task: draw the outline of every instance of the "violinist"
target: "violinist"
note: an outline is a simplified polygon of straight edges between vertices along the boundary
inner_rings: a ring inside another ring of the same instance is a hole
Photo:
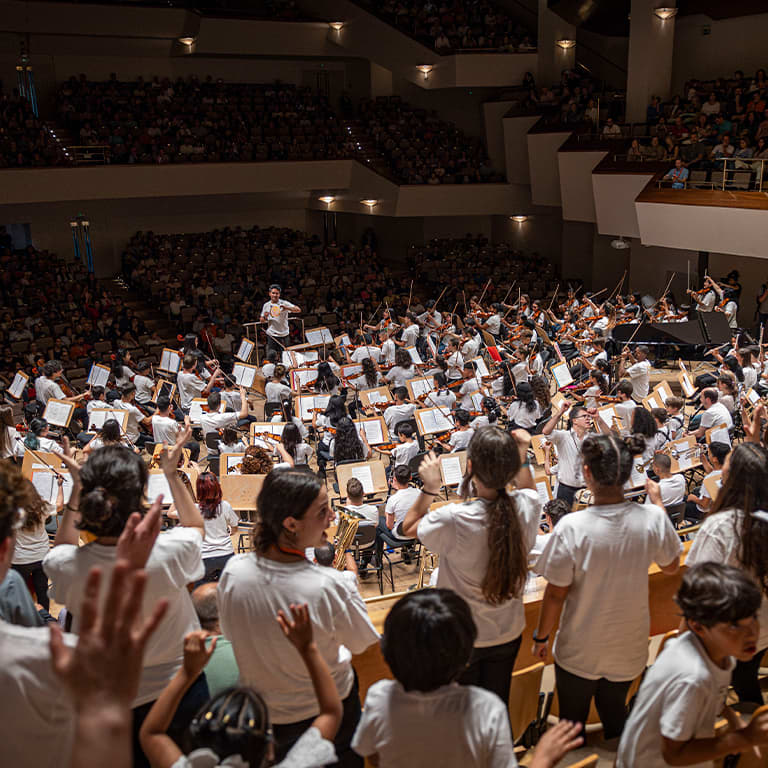
[[[608,378],[599,368],[595,367],[590,372],[590,385],[584,393],[584,404],[589,409],[594,409],[598,407],[599,402],[597,398],[600,396],[607,396],[609,392]]]
[[[22,440],[16,428],[13,417],[13,412],[11,406],[0,406],[0,459],[23,458],[24,450]]]
[[[461,380],[463,376],[462,372],[464,363],[463,357],[459,350],[458,340],[453,337],[448,340],[446,350],[447,354],[446,357],[447,368],[446,375],[449,383]]]
[[[127,411],[129,415],[125,427],[125,435],[129,441],[138,447],[142,447],[147,442],[151,442],[150,434],[140,432],[140,426],[150,431],[152,427],[151,416],[143,412],[134,402],[136,388],[134,384],[130,383],[120,390],[118,398],[113,400],[111,407]]]
[[[68,402],[73,402],[77,403],[85,397],[84,393],[76,395],[66,395],[59,383],[63,375],[63,367],[60,361],[56,360],[49,360],[43,365],[42,373],[35,381],[35,396],[37,401],[44,407],[50,399],[64,400]]]
[[[350,385],[356,390],[370,389],[377,387],[383,382],[383,378],[375,366],[372,359],[366,358],[361,361],[362,370],[361,374],[349,381]]]
[[[510,423],[508,429],[524,429],[530,432],[542,417],[542,410],[534,395],[531,385],[527,382],[521,382],[517,387],[517,398],[512,402],[507,411],[507,416]]]
[[[483,427],[497,424],[498,419],[500,415],[500,410],[494,398],[486,395],[481,402],[481,414],[470,421],[470,427],[475,431]]]
[[[330,450],[334,437],[326,428],[336,429],[338,425],[347,415],[347,411],[344,398],[336,395],[329,398],[324,414],[319,414],[315,410],[312,414],[312,426],[319,437],[317,445],[317,460],[320,473],[324,475],[327,462],[332,456]]]
[[[401,422],[411,420],[418,406],[408,399],[408,389],[404,386],[398,386],[393,389],[394,404],[387,408],[382,415],[389,431],[390,437],[395,438],[397,425]]]
[[[400,341],[395,341],[396,345],[400,347],[415,347],[419,336],[420,330],[416,314],[409,310],[406,314],[406,326],[403,328]]]
[[[275,468],[282,468],[308,465],[309,460],[313,454],[313,448],[303,441],[301,434],[297,427],[293,424],[287,424],[283,430],[280,441],[274,443],[274,452],[280,459],[281,463],[276,464]]]
[[[146,361],[142,361],[135,365],[136,372],[133,378],[133,383],[136,388],[136,403],[144,409],[150,411],[155,409],[152,403],[152,393],[155,383],[152,378],[146,375],[150,370],[150,365]]]
[[[391,473],[392,469],[402,465],[409,466],[411,459],[415,457],[419,451],[419,444],[414,438],[414,430],[412,425],[408,422],[404,422],[399,424],[396,430],[398,441],[394,447],[388,450],[380,447],[373,446],[374,450],[393,459],[393,464],[387,467],[388,473],[388,477]]]
[[[267,339],[267,352],[273,350],[278,353],[288,345],[290,331],[289,326],[289,314],[302,312],[299,307],[286,300],[281,299],[281,286],[274,284],[269,287],[269,301],[265,302],[262,308],[260,317],[262,323],[266,322],[268,326],[266,331]]]
[[[492,335],[497,342],[500,340],[501,331],[502,309],[502,305],[499,303],[492,304],[493,313],[484,320],[484,322],[479,323],[479,327]]]
[[[731,329],[736,329],[738,326],[738,305],[735,292],[730,289],[722,289],[717,283],[713,283],[715,291],[718,295],[718,301],[713,310],[717,312],[722,312],[725,316]]]
[[[472,361],[465,361],[462,372],[463,376],[463,381],[459,390],[458,396],[459,400],[459,407],[471,412],[474,408],[472,396],[473,394],[481,391],[481,383],[477,374],[476,364]]]
[[[461,347],[461,356],[466,360],[477,357],[479,350],[481,341],[475,327],[475,320],[469,317],[466,322],[462,339],[463,343]]]
[[[271,348],[266,354],[266,362],[263,364],[261,372],[265,379],[267,381],[271,380],[274,374],[275,368],[279,360],[279,355],[277,351]]]
[[[201,375],[196,371],[197,365],[197,357],[187,352],[182,361],[182,370],[177,373],[177,384],[180,400],[180,407],[184,415],[188,414],[193,399],[197,397],[206,397],[213,388],[220,370],[217,366],[213,373],[206,383]]]
[[[418,374],[409,353],[406,349],[398,348],[395,355],[395,365],[386,374],[385,379],[396,387],[404,387],[406,380],[413,378]]]
[[[133,370],[126,364],[131,361],[130,351],[124,351],[120,350],[117,355],[113,360],[111,366],[111,372],[117,388],[121,389],[125,386],[133,381],[135,374]]]
[[[648,359],[649,350],[647,346],[639,345],[633,355],[628,346],[622,351],[618,375],[620,379],[625,375],[630,377],[633,387],[633,396],[638,403],[648,396],[650,388],[650,375],[651,365]]]
[[[626,435],[630,433],[630,429],[633,419],[633,412],[638,406],[637,402],[632,398],[634,386],[630,380],[624,379],[618,383],[617,392],[618,401],[614,407],[623,425],[622,433]]]
[[[374,359],[377,363],[381,358],[381,351],[378,347],[366,343],[365,336],[359,331],[355,339],[355,344],[358,345],[350,355],[348,347],[344,347],[344,352],[348,363],[354,363],[358,364],[369,358]]]
[[[424,340],[431,334],[437,330],[442,323],[442,314],[435,309],[436,301],[431,299],[425,303],[425,312],[418,316],[417,319],[421,326],[421,336]]]
[[[334,373],[329,362],[319,362],[317,370],[317,377],[313,384],[315,391],[319,393],[346,396],[346,389],[341,387],[341,381]]]
[[[465,450],[468,446],[475,432],[470,426],[470,415],[468,411],[462,408],[458,408],[454,414],[454,419],[456,427],[449,437],[448,444],[451,448],[451,452],[455,452]]]
[[[336,434],[331,438],[328,450],[329,454],[336,462],[357,461],[363,461],[369,458],[371,454],[371,448],[367,441],[365,430],[358,431],[353,421],[347,417],[342,417],[336,424]]]
[[[226,426],[245,426],[249,425],[248,410],[248,402],[245,389],[240,386],[240,398],[241,406],[239,412],[229,411],[219,412],[222,400],[220,392],[211,392],[207,399],[207,410],[201,411],[200,424],[204,439],[210,433],[217,432]]]
[[[390,332],[386,329],[379,330],[379,339],[381,352],[379,362],[383,365],[392,365],[395,361],[396,345],[394,341],[390,336]]]
[[[424,407],[437,407],[448,411],[452,410],[456,401],[456,396],[452,391],[447,388],[447,381],[444,372],[438,372],[433,375],[434,389],[427,394],[424,400]]]
[[[272,379],[265,384],[265,392],[266,402],[274,404],[281,402],[283,398],[292,396],[292,389],[283,382],[287,371],[285,365],[279,364],[275,368],[273,374]]]
[[[246,450],[247,444],[241,433],[236,430],[233,426],[228,426],[223,428],[221,438],[218,442],[218,449],[219,455],[227,453],[241,453]]]
[[[689,288],[687,292],[691,297],[695,303],[696,309],[700,312],[708,313],[714,311],[716,300],[716,293],[714,287],[716,283],[711,277],[707,276],[704,279],[704,285],[702,289],[698,291],[694,291]]]
[[[155,443],[164,443],[168,445],[175,445],[179,432],[183,429],[182,424],[171,415],[171,400],[165,395],[159,395],[157,402],[157,409],[151,417],[152,436]],[[195,440],[189,440],[184,447],[189,450],[191,460],[196,462],[199,458],[200,444]],[[189,416],[185,416],[184,425],[189,425]]]
[[[123,446],[133,449],[121,433],[119,422],[113,418],[105,420],[101,428],[97,432],[95,436],[84,446],[83,450],[84,456],[89,456],[93,451],[103,447],[114,446]]]

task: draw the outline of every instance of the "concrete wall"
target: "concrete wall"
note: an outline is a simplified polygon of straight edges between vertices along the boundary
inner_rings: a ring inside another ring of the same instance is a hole
[[[632,237],[639,238],[640,234],[634,202],[637,196],[652,178],[652,174],[593,174],[592,179],[593,194],[598,232],[604,235]]]
[[[527,137],[530,180],[531,188],[531,198],[534,205],[555,206],[561,206],[559,170],[557,154],[559,148],[570,135],[570,131],[557,133],[529,133]]]
[[[592,186],[592,171],[604,158],[608,153],[604,151],[590,152],[562,151],[557,153],[561,193],[563,219],[567,221],[596,222],[595,203]]]
[[[539,120],[539,116],[526,116],[522,117],[507,117],[502,120],[504,157],[506,168],[506,178],[509,183],[531,184],[528,130]]]
[[[491,165],[496,170],[500,172],[506,171],[503,117],[513,103],[512,101],[506,100],[502,101],[490,101],[483,104],[482,109],[485,141]],[[525,138],[521,137],[520,144],[525,145]]]

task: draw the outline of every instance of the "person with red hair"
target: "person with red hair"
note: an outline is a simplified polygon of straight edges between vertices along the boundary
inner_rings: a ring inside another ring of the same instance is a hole
[[[203,519],[205,531],[205,537],[202,543],[202,556],[206,574],[200,583],[217,581],[227,562],[235,554],[230,534],[236,533],[238,529],[239,517],[228,502],[222,499],[222,488],[214,473],[206,472],[198,477],[196,487],[197,500]]]

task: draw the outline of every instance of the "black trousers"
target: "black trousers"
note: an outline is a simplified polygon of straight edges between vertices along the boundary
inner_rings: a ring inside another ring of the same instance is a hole
[[[495,693],[508,705],[512,673],[517,655],[519,651],[523,635],[509,642],[494,646],[473,648],[467,668],[459,677],[459,682],[464,685],[474,685]]]
[[[334,741],[338,762],[330,765],[342,768],[363,768],[365,760],[352,750],[351,741],[361,716],[358,679],[355,671],[353,685],[348,695],[343,701],[343,718],[338,732]],[[272,726],[275,745],[275,763],[283,760],[290,749],[300,737],[311,725],[315,718],[311,717],[294,723],[282,724],[276,724]]]
[[[753,702],[760,705],[764,703],[758,676],[760,662],[766,650],[767,649],[763,648],[757,652],[753,658],[747,662],[738,661],[734,669],[732,676],[732,684],[740,702]]]
[[[563,499],[571,505],[573,505],[577,491],[581,490],[582,487],[576,487],[565,484],[559,481],[556,496],[557,499]]]
[[[35,592],[37,602],[48,612],[50,605],[48,594],[48,579],[42,567],[42,560],[37,562],[26,564],[15,564],[11,567],[18,572],[26,582],[29,579]]]
[[[283,349],[289,345],[289,336],[277,337],[267,334],[266,350],[266,354],[273,350],[277,353],[279,359],[280,359]]]
[[[620,736],[627,718],[626,699],[632,680],[615,682],[603,678],[592,680],[581,677],[566,671],[556,664],[555,669],[560,718],[585,724],[589,714],[590,705],[593,698],[604,729],[604,738],[611,739]]]

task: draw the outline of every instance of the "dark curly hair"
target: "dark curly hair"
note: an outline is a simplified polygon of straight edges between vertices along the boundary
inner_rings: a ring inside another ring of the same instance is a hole
[[[334,449],[334,460],[337,461],[361,460],[365,458],[364,448],[354,423],[349,417],[344,417],[337,422]]]
[[[274,465],[270,453],[263,447],[254,445],[245,449],[242,465],[242,474],[268,474],[272,470]]]
[[[18,510],[23,509],[28,500],[28,492],[25,481],[19,469],[8,462],[0,461],[0,542],[2,542],[12,534],[18,522]]]

